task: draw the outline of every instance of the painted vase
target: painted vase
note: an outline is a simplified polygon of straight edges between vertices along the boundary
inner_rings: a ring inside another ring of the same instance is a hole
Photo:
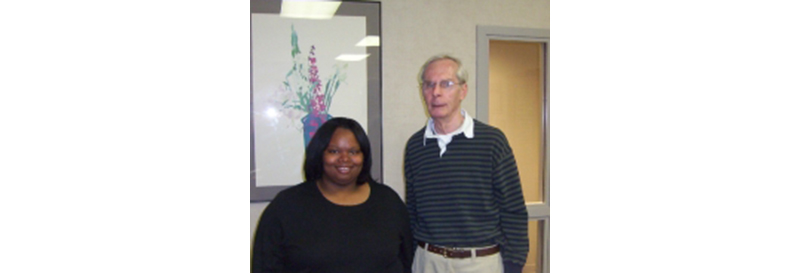
[[[303,125],[303,131],[305,147],[307,147],[312,137],[313,137],[317,130],[323,123],[332,118],[332,116],[328,114],[320,114],[316,115],[311,113],[300,119]]]

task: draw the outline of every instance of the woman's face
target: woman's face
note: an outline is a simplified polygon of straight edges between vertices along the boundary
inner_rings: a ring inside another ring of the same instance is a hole
[[[332,136],[331,140],[323,155],[323,165],[324,171],[323,178],[323,182],[332,183],[342,186],[356,183],[358,177],[361,172],[364,158],[359,145],[354,135],[350,130],[342,128],[337,128]]]

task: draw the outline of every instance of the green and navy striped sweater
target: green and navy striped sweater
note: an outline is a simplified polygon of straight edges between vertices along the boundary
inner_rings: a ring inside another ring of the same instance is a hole
[[[510,262],[521,266],[525,263],[529,249],[527,230],[527,213],[522,193],[518,171],[513,153],[504,134],[498,129],[474,119],[474,138],[468,139],[463,133],[453,136],[453,140],[447,146],[446,152],[440,157],[437,140],[432,138],[423,141],[425,127],[411,136],[406,145],[404,168],[406,183],[406,200],[411,222],[411,226],[415,239],[436,245],[452,247],[476,247],[500,244],[504,263]]]

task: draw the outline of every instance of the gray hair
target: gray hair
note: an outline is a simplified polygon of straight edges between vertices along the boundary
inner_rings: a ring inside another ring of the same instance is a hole
[[[468,75],[467,71],[463,67],[461,62],[458,58],[445,54],[441,54],[432,57],[427,60],[420,70],[418,80],[420,85],[424,80],[424,76],[425,72],[430,64],[437,61],[446,59],[455,62],[457,65],[457,70],[456,75],[460,83],[465,83],[468,79]]]

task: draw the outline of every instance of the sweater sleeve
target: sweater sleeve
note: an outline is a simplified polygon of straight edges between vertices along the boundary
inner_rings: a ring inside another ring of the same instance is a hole
[[[409,219],[408,214],[406,209],[399,197],[397,198],[399,214],[401,219],[400,225],[401,225],[401,238],[400,260],[403,265],[403,272],[407,273],[411,273],[411,270],[416,247],[415,241],[409,225]]]
[[[522,192],[519,175],[515,159],[507,140],[503,137],[503,143],[499,145],[499,149],[495,154],[495,167],[493,171],[492,177],[494,188],[494,195],[500,209],[500,226],[506,243],[502,246],[501,251],[504,262],[509,270],[505,272],[514,272],[517,267],[521,269],[525,264],[529,250],[527,210],[525,206],[524,198]]]
[[[277,215],[279,211],[276,205],[280,202],[277,197],[267,207],[261,215],[254,237],[252,255],[252,273],[281,272],[284,268],[283,262],[285,257],[280,244],[284,233]]]
[[[404,174],[405,178],[406,200],[405,198],[409,219],[410,227],[412,234],[412,241],[413,239],[413,233],[417,226],[417,221],[416,198],[414,186],[414,178],[410,162],[408,145],[410,145],[410,141],[407,145],[404,158]]]

